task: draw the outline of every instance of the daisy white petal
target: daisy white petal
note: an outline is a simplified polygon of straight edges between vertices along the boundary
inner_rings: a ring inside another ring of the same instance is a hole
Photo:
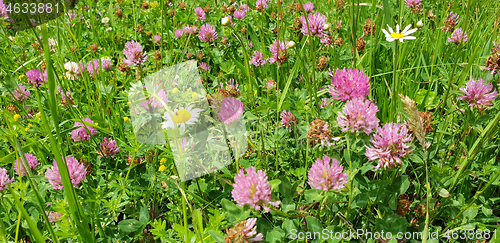
[[[417,28],[410,30],[406,32],[402,32],[406,35],[404,36],[409,35],[416,32],[417,30]]]
[[[409,24],[409,26],[408,24],[402,32],[405,33],[411,28],[411,24]]]
[[[388,25],[387,25],[389,32],[392,33],[394,32],[392,28]]]
[[[406,36],[401,39],[403,39],[412,40],[417,38],[414,36]]]

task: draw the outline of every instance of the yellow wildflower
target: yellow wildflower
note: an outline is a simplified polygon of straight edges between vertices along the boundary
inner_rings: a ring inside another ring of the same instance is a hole
[[[123,118],[125,123],[130,119],[127,117],[125,117]]]
[[[166,170],[167,168],[163,165],[161,165],[158,170],[158,171],[162,172]]]
[[[23,75],[21,75],[20,74],[19,79],[21,79],[25,77],[24,73]]]
[[[14,117],[13,117],[15,121],[17,121],[22,117],[18,114],[15,114]]]
[[[163,157],[160,161],[160,164],[164,164],[166,161],[165,157],[164,159]]]
[[[37,113],[36,116],[36,118],[40,118],[41,117],[41,113]]]
[[[172,91],[172,93],[177,93],[180,91],[176,88],[175,87]]]
[[[192,98],[195,99],[196,99],[200,96],[195,92],[192,93]]]

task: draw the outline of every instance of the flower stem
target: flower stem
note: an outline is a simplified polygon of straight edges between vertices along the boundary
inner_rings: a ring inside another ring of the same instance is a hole
[[[188,229],[187,218],[187,214],[186,203],[187,203],[185,198],[183,195],[182,200],[182,208],[183,212],[184,230],[185,233],[184,238],[184,242],[188,242]],[[185,183],[183,180],[181,183],[181,187],[184,192],[185,190]]]
[[[394,62],[393,73],[393,88],[392,92],[393,108],[392,118],[395,123],[397,120],[397,106],[398,86],[397,81],[398,83],[397,74],[396,74],[398,67],[398,43],[396,39],[395,44],[394,55],[394,59],[393,64]]]
[[[349,131],[346,134],[347,150],[347,154],[348,154],[347,158],[349,165],[350,169],[349,176],[350,176],[349,181],[349,198],[348,207],[347,211],[346,218],[349,219],[351,207],[351,205],[353,198],[353,174],[354,176],[353,170],[350,150]]]

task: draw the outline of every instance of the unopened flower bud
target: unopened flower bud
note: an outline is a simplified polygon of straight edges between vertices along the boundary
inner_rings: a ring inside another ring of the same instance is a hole
[[[287,44],[288,47],[291,48],[295,47],[296,43],[293,41],[289,41]]]
[[[324,24],[323,29],[326,30],[330,29],[331,25],[329,23],[325,23],[327,24]]]
[[[423,22],[421,21],[423,20],[421,20],[417,22],[416,26],[420,28],[424,26]]]
[[[221,22],[223,26],[227,26],[228,25],[230,21],[228,17],[225,17],[221,19]]]

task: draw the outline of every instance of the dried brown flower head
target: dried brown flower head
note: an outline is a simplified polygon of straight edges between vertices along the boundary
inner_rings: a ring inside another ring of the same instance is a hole
[[[149,4],[147,2],[143,2],[142,4],[142,8],[144,9],[148,9],[149,8]]]
[[[184,10],[185,8],[186,10],[186,6],[187,7],[185,2],[181,1],[183,2],[180,2],[179,7],[180,8]]]
[[[188,51],[186,55],[187,60],[188,59],[190,59],[194,56]]]
[[[318,144],[320,144],[324,145],[325,141],[328,145],[330,140],[332,140],[331,132],[328,128],[328,123],[320,119],[316,119],[310,123],[310,131],[308,135],[306,136],[310,139],[310,144],[314,146]]]
[[[224,13],[228,12],[228,10],[226,6],[224,4],[221,9],[222,13]]]
[[[299,17],[295,18],[293,25],[294,32],[295,31],[300,31],[300,30],[302,27],[302,23]]]
[[[74,52],[78,51],[79,48],[76,46],[71,46],[71,51]]]
[[[138,33],[142,33],[144,30],[144,29],[141,24],[137,24],[137,25],[136,29]]]
[[[204,12],[208,13],[212,10],[208,4],[203,8]]]
[[[83,165],[85,168],[87,172],[86,176],[89,176],[93,171],[93,170],[90,163],[89,163],[88,159],[82,159],[84,158],[80,159],[80,163],[83,164]]]
[[[117,9],[115,12],[115,14],[117,17],[121,19],[123,17],[123,13],[121,9]]]
[[[135,157],[133,161],[134,164],[140,164],[145,161],[145,156],[141,156],[143,157]],[[129,166],[132,161],[133,155],[124,155],[127,157],[127,161],[126,165]]]
[[[41,64],[41,68],[42,70],[46,70],[46,60],[43,60]]]
[[[376,26],[374,22],[371,21],[371,19],[367,19],[367,20],[364,26],[363,25],[363,30],[364,36],[368,36],[372,35],[372,37],[375,37]]]
[[[277,14],[274,12],[272,12],[270,16],[270,17],[272,20],[276,20]]]
[[[236,10],[235,6],[234,5],[230,5],[228,9],[228,10],[230,13],[234,13]]]
[[[242,26],[241,29],[241,33],[242,33],[246,34],[247,30],[245,26]]]
[[[356,40],[356,48],[359,54],[363,53],[363,52],[365,48],[365,44],[364,37],[361,37]],[[355,54],[354,49],[351,49],[351,51],[353,55]]]
[[[157,50],[156,49],[154,56],[154,58],[153,59],[157,61],[160,61],[162,57],[161,52]]]
[[[224,36],[220,42],[222,44],[227,45],[228,43],[227,38]]]
[[[408,195],[404,194],[402,194],[398,196],[398,201],[396,213],[401,216],[404,217],[405,217],[410,210],[410,207],[412,203],[412,201],[410,201]]]
[[[19,109],[13,104],[9,104],[6,109],[8,112],[14,113],[18,113],[19,111]]]
[[[297,12],[302,12],[303,10],[303,9],[302,5],[298,2],[299,3],[295,3],[295,8],[293,9]]]
[[[319,56],[317,68],[318,70],[322,70],[322,69],[326,68],[327,64],[327,60],[325,56],[321,56],[320,58]]]
[[[334,42],[334,44],[340,47],[340,45],[341,47],[343,43],[343,39],[340,37],[338,37]]]
[[[96,43],[93,43],[89,48],[91,51],[92,49],[92,52],[96,53],[98,51],[98,47]]]
[[[169,15],[172,17],[176,15],[176,11],[177,10],[173,9],[171,11],[170,9]]]
[[[336,10],[339,11],[343,9],[345,5],[345,1],[343,0],[337,0],[336,3]]]
[[[121,63],[119,66],[119,70],[124,73],[127,73],[127,76],[130,70],[130,67],[126,64],[125,63]]]
[[[146,34],[147,37],[152,37],[153,33],[151,31],[147,31]]]

